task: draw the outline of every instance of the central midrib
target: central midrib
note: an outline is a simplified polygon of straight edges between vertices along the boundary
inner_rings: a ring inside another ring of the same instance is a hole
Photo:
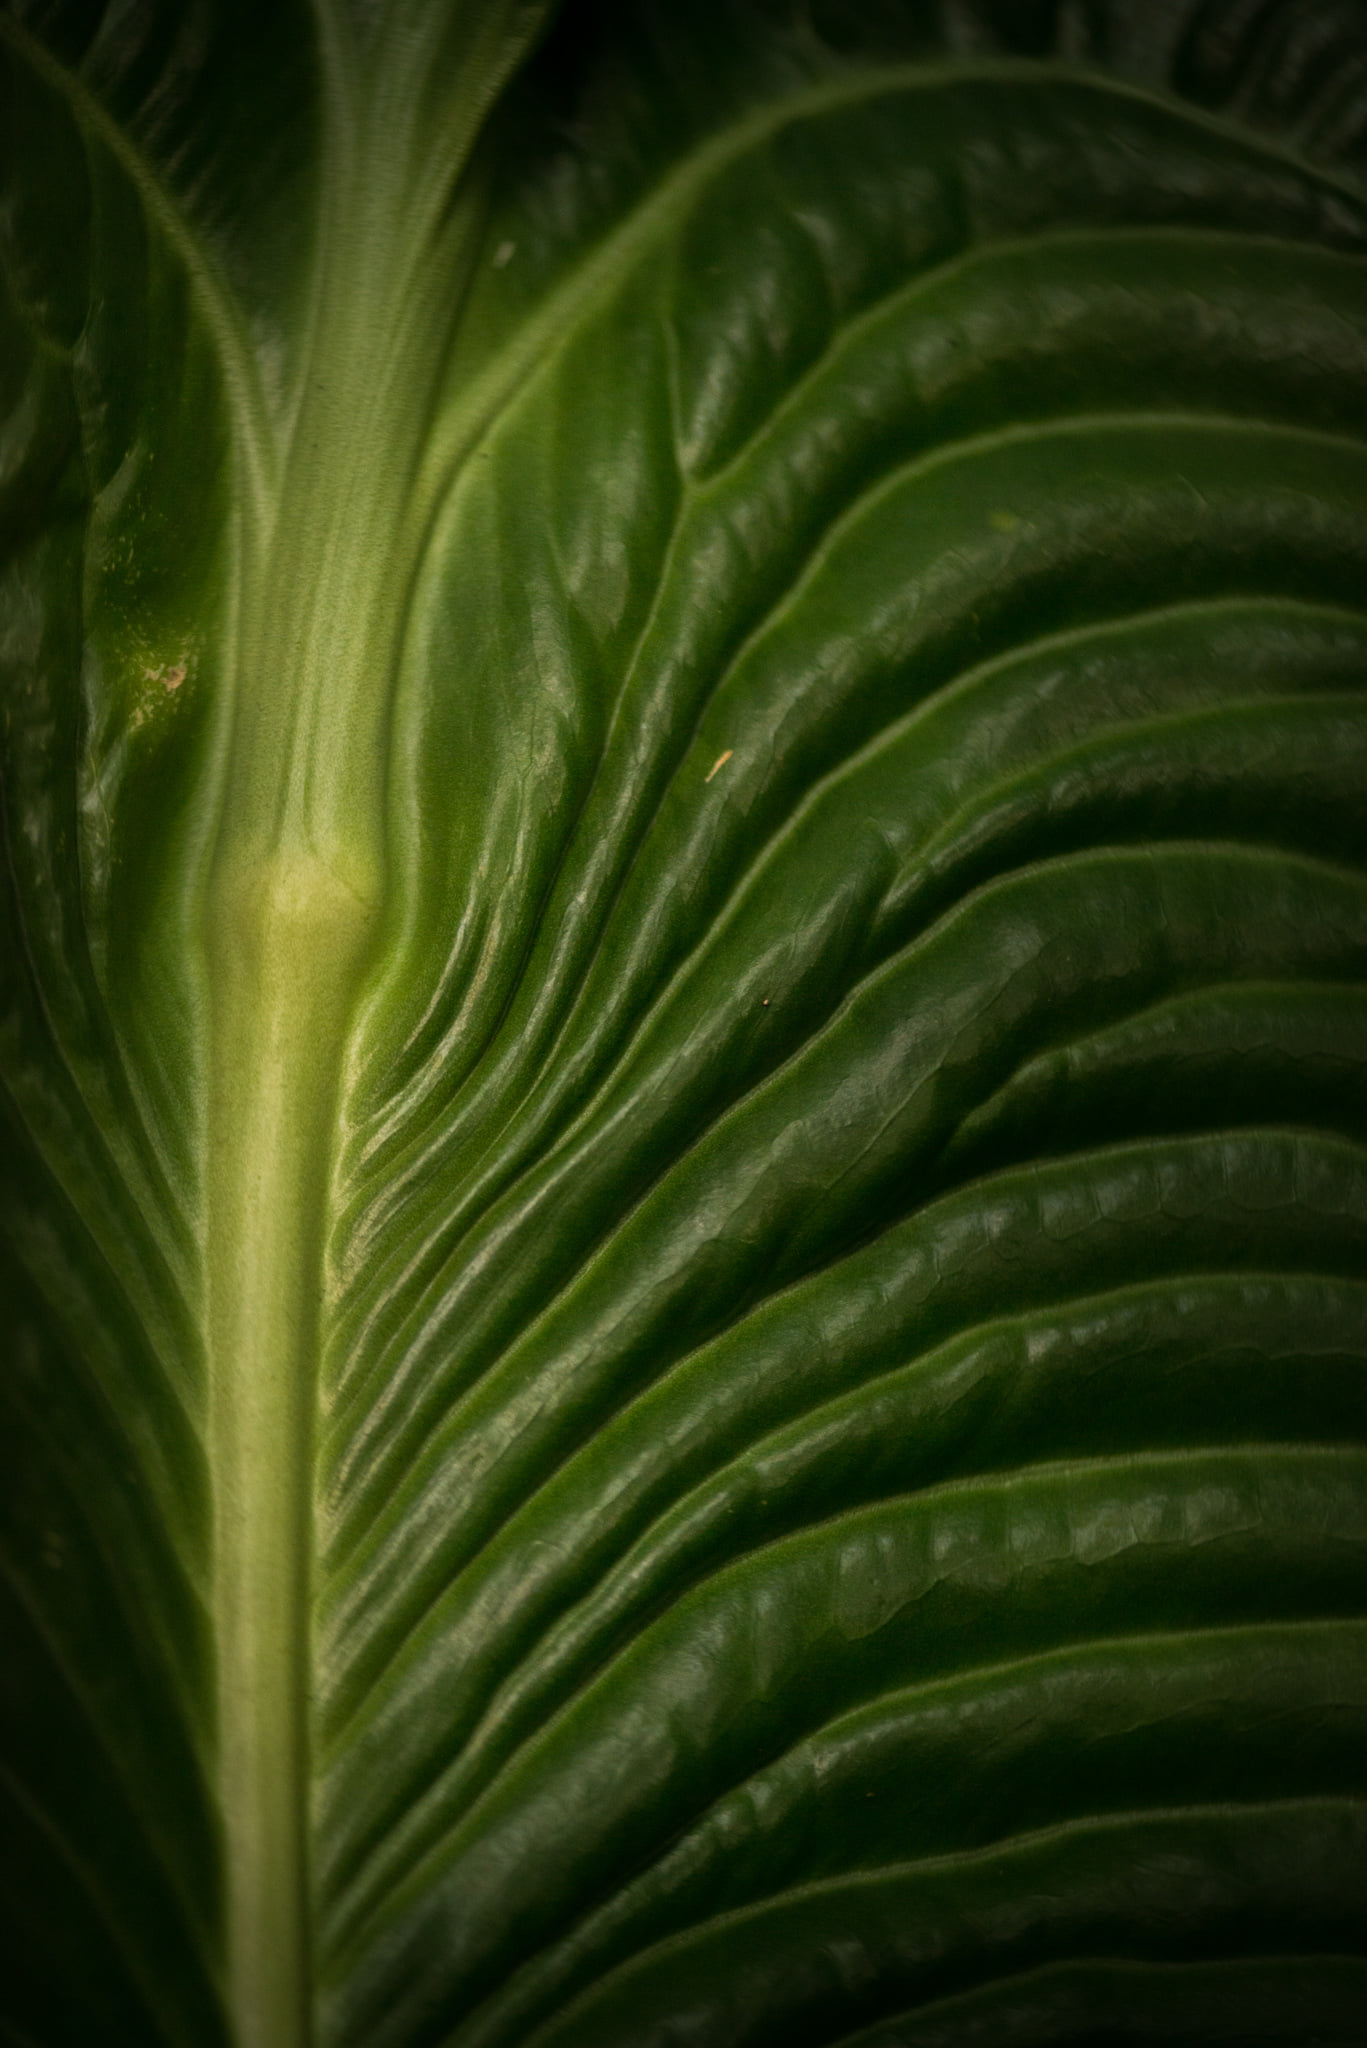
[[[235,691],[219,833],[208,886],[206,945],[210,1006],[207,1250],[211,1462],[214,1474],[219,1777],[226,1871],[227,2013],[235,2048],[304,2048],[313,2039],[308,1839],[312,1468],[324,1253],[343,1050],[378,924],[383,894],[386,735],[412,564],[401,540],[404,506],[445,344],[450,308],[439,289],[386,300],[385,267],[360,240],[337,247],[320,283],[312,358],[278,491],[267,522],[244,500]]]
[[[210,965],[218,997],[210,1119],[213,1171],[210,1195],[209,1323],[213,1363],[211,1423],[215,1474],[221,1799],[227,1840],[228,1998],[240,2048],[295,2048],[309,2039],[307,1818],[312,1419],[318,1343],[318,1293],[340,1049],[373,917],[325,871],[281,863],[217,908]]]

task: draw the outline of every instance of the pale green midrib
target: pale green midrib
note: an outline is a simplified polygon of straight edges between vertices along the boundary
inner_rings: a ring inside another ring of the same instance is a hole
[[[954,64],[911,63],[853,72],[835,81],[786,93],[694,147],[547,295],[458,402],[447,407],[426,451],[409,513],[412,523],[426,533],[467,459],[530,379],[563,349],[568,338],[611,296],[640,256],[682,219],[709,180],[784,128],[821,114],[914,89],[929,91],[978,82],[1073,84],[1182,118],[1192,126],[1293,169],[1363,214],[1365,196],[1354,184],[1275,141],[1181,99],[1085,66],[1004,59]]]
[[[266,519],[277,479],[276,442],[251,343],[235,296],[188,224],[177,203],[140,151],[107,113],[98,98],[40,42],[9,15],[0,13],[0,35],[41,80],[67,101],[79,126],[98,140],[133,183],[144,208],[183,263],[200,314],[212,336],[222,366],[235,437],[241,449],[252,506],[258,519]]]
[[[373,135],[358,95],[352,38],[325,7],[316,15],[325,63],[325,202],[307,324],[307,347],[276,487],[244,550],[240,637],[219,829],[205,896],[212,1041],[209,1117],[208,1273],[222,1805],[226,1834],[229,2026],[236,2048],[306,2048],[314,2033],[310,1880],[311,1604],[314,1409],[343,1053],[383,899],[388,716],[415,562],[404,514],[449,344],[465,249],[479,240],[479,197],[457,192],[441,220],[405,189],[413,137]]]
[[[321,866],[281,858],[220,884],[213,910],[209,963],[216,999],[210,1127],[209,1306],[216,1525],[216,1605],[220,1667],[220,1793],[227,1834],[230,2009],[238,2048],[295,2048],[311,2039],[307,1828],[312,1406],[319,1338],[318,1284],[325,1232],[340,1052],[372,922],[365,908]]]
[[[273,535],[247,577],[234,732],[206,904],[212,1030],[207,1251],[219,1685],[220,1797],[226,1830],[227,1998],[235,2048],[303,2048],[312,2038],[309,1830],[310,1571],[313,1546],[312,1435],[322,1273],[342,1051],[379,903],[380,772],[363,775],[364,790],[299,787],[323,704],[334,701],[342,746],[360,714],[378,718],[389,680],[364,577],[340,611],[328,607],[356,564],[349,540],[383,560],[384,538],[362,519],[359,544],[346,516],[348,492],[366,449],[348,453],[343,418],[356,381],[341,362],[335,416],[306,394],[297,419],[296,458],[285,466]],[[315,462],[309,439],[316,428],[333,455]],[[326,356],[314,374],[333,374]]]
[[[312,1441],[323,1265],[342,1054],[382,895],[384,723],[401,629],[396,534],[422,408],[406,436],[394,416],[430,339],[422,319],[405,348],[402,315],[384,320],[383,281],[370,266],[368,299],[350,286],[370,254],[363,240],[337,250],[317,293],[313,350],[268,535],[259,535],[244,576],[242,631],[221,827],[208,881],[206,946],[213,1020],[209,1130],[208,1267],[222,1804],[227,1838],[228,2007],[235,2048],[302,2048],[313,2039],[309,1880],[311,1640],[308,1621],[313,1544]]]

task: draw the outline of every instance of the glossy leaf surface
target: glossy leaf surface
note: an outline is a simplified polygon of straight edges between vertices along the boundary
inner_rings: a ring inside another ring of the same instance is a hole
[[[238,5],[7,0],[0,267],[0,768],[6,860],[0,959],[4,1902],[15,1945],[0,1996],[5,2041],[208,2048],[1030,2048],[1043,2043],[1360,2043],[1367,2020],[1367,38],[1351,6],[974,7],[582,4],[551,23],[533,0]]]

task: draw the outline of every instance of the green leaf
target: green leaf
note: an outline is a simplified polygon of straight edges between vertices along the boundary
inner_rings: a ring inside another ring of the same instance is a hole
[[[1367,2003],[1367,608],[1367,39],[1353,7],[717,0],[687,12],[648,0],[314,0],[6,1],[0,219],[0,1405],[0,1884],[11,1943],[0,2037],[19,2048],[1040,2048],[1048,2042],[1358,2044]]]

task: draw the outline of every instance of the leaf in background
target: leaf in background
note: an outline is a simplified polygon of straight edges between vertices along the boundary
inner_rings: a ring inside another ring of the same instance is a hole
[[[3,976],[4,1887],[16,1941],[0,2022],[12,2042],[486,2048],[1360,2041],[1367,1996],[1363,1767],[1367,1717],[1367,727],[1361,699],[1367,638],[1367,41],[1352,7],[709,6],[456,4],[97,8],[12,1],[0,19],[6,91],[3,251]]]

